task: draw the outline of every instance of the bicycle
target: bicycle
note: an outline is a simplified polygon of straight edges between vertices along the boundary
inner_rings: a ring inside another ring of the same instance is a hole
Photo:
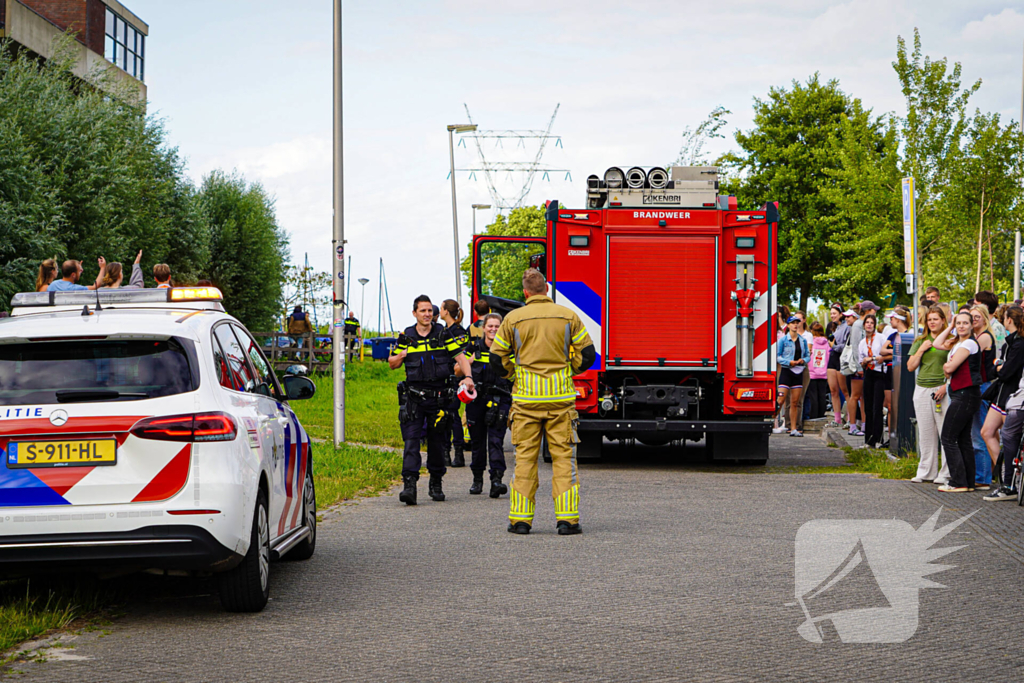
[[[1011,485],[1016,491],[1018,506],[1024,506],[1024,441],[1013,462],[1014,469],[1011,481]]]

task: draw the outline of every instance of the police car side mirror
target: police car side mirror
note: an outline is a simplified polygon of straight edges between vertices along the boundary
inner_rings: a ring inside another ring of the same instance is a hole
[[[313,381],[306,377],[299,376],[287,375],[282,380],[287,400],[303,400],[311,398],[315,395],[316,390],[316,386]]]

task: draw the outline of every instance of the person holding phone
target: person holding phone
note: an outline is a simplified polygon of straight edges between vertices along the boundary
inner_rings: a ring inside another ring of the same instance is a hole
[[[808,344],[800,332],[800,318],[794,315],[787,319],[788,332],[779,340],[777,361],[780,367],[778,381],[779,390],[777,410],[781,410],[786,400],[789,399],[791,437],[803,437],[802,432],[798,429],[801,406],[800,400],[803,390],[803,375],[810,354]]]

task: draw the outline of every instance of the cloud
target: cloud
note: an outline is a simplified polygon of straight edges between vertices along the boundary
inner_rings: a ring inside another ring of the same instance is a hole
[[[1015,40],[1019,48],[1024,37],[1024,15],[1012,8],[1007,8],[997,14],[989,14],[981,19],[968,22],[961,31],[960,36],[964,42],[981,51],[1000,49],[1006,40]]]
[[[330,170],[332,144],[331,139],[320,136],[305,136],[296,139],[259,146],[236,149],[209,159],[200,165],[202,175],[214,169],[235,169],[248,176],[264,181],[304,172]]]

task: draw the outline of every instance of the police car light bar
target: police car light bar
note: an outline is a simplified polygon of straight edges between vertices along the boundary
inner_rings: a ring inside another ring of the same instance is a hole
[[[223,301],[223,296],[220,290],[214,287],[175,287],[168,290],[169,294],[167,300],[172,302],[183,301]]]
[[[205,301],[220,302],[224,299],[221,291],[214,287],[175,287],[160,289],[106,289],[102,290],[54,292],[28,292],[15,294],[11,301],[12,308],[95,305],[98,301],[100,305],[179,303]]]

